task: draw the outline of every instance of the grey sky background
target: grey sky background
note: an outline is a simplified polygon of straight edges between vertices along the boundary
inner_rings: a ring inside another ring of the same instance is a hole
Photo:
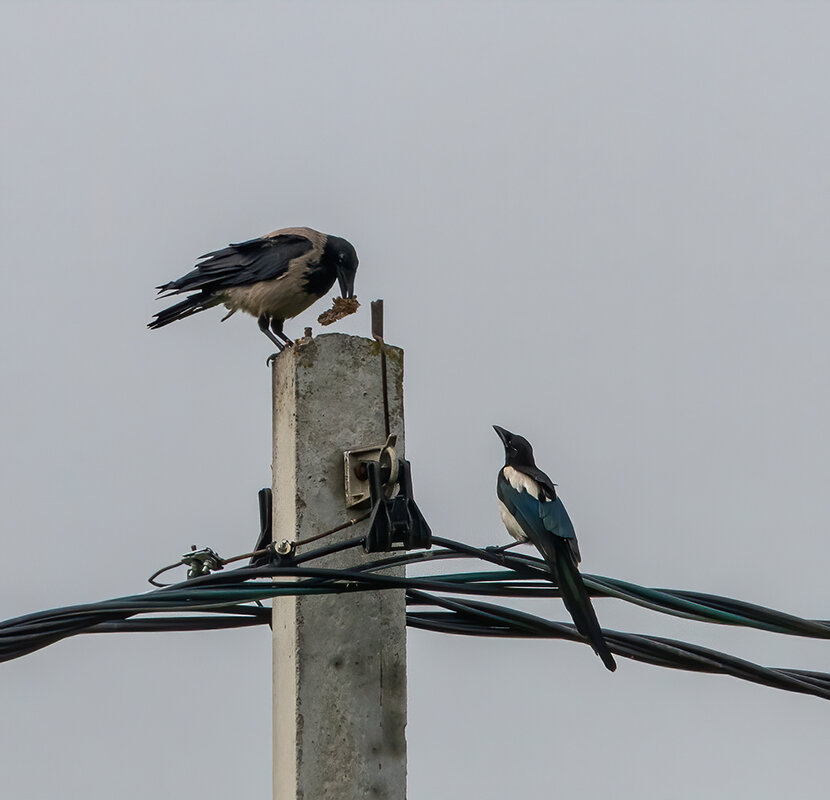
[[[407,440],[419,502],[436,532],[482,545],[506,541],[496,509],[493,484],[503,455],[492,422],[526,435],[555,481],[579,531],[585,570],[642,583],[726,594],[815,618],[830,618],[828,517],[830,209],[828,4],[791,2],[677,3],[6,3],[1,6],[3,276],[0,501],[3,511],[0,617],[142,591],[148,574],[198,542],[228,555],[248,550],[257,532],[256,490],[270,483],[269,345],[250,318],[210,312],[155,333],[143,327],[156,309],[153,286],[184,273],[204,251],[288,225],[307,225],[350,238],[362,258],[356,286],[364,308],[336,330],[367,334],[369,299],[386,298],[388,340],[405,348]],[[413,631],[409,638],[409,796],[468,799],[549,795],[628,798],[813,797],[827,785],[828,705],[819,699],[627,662],[610,676],[586,645],[468,640]],[[0,667],[0,772],[4,798],[270,797],[270,640],[267,628],[237,632],[78,637]],[[596,603],[604,626],[693,640],[772,666],[830,669],[830,644],[694,624],[603,601]],[[316,307],[286,326],[295,335],[322,310]]]

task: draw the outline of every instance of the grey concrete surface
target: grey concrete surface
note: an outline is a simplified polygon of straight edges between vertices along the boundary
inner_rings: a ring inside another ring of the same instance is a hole
[[[348,595],[285,597],[273,602],[274,675],[274,800],[334,800],[338,798],[404,798],[406,794],[406,646],[405,601],[403,590]],[[302,339],[275,359],[273,367],[274,427],[273,493],[274,503],[274,539],[305,539],[361,515],[366,509],[345,507],[343,450],[383,443],[385,438],[379,348],[373,340],[339,334],[328,334],[312,339]],[[403,455],[403,351],[388,349],[390,424]],[[345,568],[378,558],[355,548],[314,561],[320,567]],[[359,536],[367,532],[368,520],[301,548],[299,552]]]

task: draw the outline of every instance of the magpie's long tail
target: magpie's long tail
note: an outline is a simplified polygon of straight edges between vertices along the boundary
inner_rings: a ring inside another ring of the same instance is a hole
[[[551,568],[559,587],[564,604],[571,615],[578,631],[588,639],[593,649],[608,670],[615,671],[616,663],[603,636],[600,626],[581,575],[571,555],[567,540],[554,537],[541,553]]]
[[[221,301],[211,294],[201,292],[189,296],[184,300],[157,313],[148,324],[148,328],[154,329],[162,327],[216,305]]]

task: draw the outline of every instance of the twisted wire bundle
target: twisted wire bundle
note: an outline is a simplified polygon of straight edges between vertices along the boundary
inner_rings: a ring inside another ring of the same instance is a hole
[[[272,611],[259,602],[287,595],[324,594],[397,589],[407,592],[407,625],[419,629],[451,634],[508,638],[544,638],[584,642],[572,625],[522,611],[496,601],[511,599],[539,600],[560,596],[543,562],[538,558],[478,548],[445,538],[433,537],[437,549],[391,555],[349,570],[314,567],[314,560],[332,552],[362,546],[362,537],[319,548],[278,564],[224,570],[144,593],[93,603],[51,609],[0,622],[0,662],[17,658],[79,633],[206,630],[269,624]],[[614,598],[660,612],[698,621],[755,628],[781,634],[814,638],[830,638],[830,622],[805,619],[727,597],[680,590],[649,588],[607,577],[583,575],[592,596]],[[709,648],[662,637],[603,629],[603,633],[614,655],[667,668],[722,674],[780,689],[830,699],[830,674],[804,670],[764,667]],[[444,562],[462,559],[489,563],[490,570],[400,577],[384,573],[390,566]]]

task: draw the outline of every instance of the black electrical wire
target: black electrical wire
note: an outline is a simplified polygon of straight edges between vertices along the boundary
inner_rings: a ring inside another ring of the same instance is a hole
[[[343,542],[324,546],[262,566],[222,570],[142,594],[44,611],[0,622],[0,662],[20,657],[78,633],[186,631],[245,627],[270,623],[270,609],[252,603],[287,595],[344,593],[395,589],[407,592],[407,624],[414,628],[452,634],[506,638],[552,638],[583,642],[572,624],[556,622],[476,597],[542,599],[560,595],[542,559],[491,548],[484,549],[434,536],[435,550],[389,554],[351,569],[327,569],[312,565],[320,557],[362,546],[363,538],[357,537]],[[584,575],[585,583],[593,596],[618,598],[653,610],[697,621],[751,627],[789,635],[830,639],[830,622],[807,620],[750,603],[709,594],[667,589],[653,589],[601,576]],[[610,649],[618,656],[668,668],[728,675],[768,686],[830,699],[830,674],[785,668],[769,668],[696,645],[655,636],[603,630]],[[497,567],[481,572],[443,573],[403,577],[386,573],[392,567],[460,560],[475,560]],[[149,618],[142,615],[161,613],[179,615]]]
[[[603,635],[614,654],[655,665],[691,671],[725,674],[776,688],[813,695],[830,700],[830,674],[766,668],[721,652],[661,637],[625,633],[603,629]],[[480,625],[495,619],[501,623],[501,633],[496,635],[527,638],[563,638],[575,641],[583,640],[572,624],[550,622],[545,619],[514,610],[474,601],[454,601],[417,594],[415,599],[420,603],[435,604],[471,618],[478,624],[472,630],[473,635],[492,635],[488,627]],[[437,626],[433,626],[431,616],[424,614],[408,615],[408,625],[427,629],[437,629],[449,633],[468,633],[463,623],[459,625],[450,620],[439,618]],[[514,622],[521,622],[521,627],[517,629]]]

